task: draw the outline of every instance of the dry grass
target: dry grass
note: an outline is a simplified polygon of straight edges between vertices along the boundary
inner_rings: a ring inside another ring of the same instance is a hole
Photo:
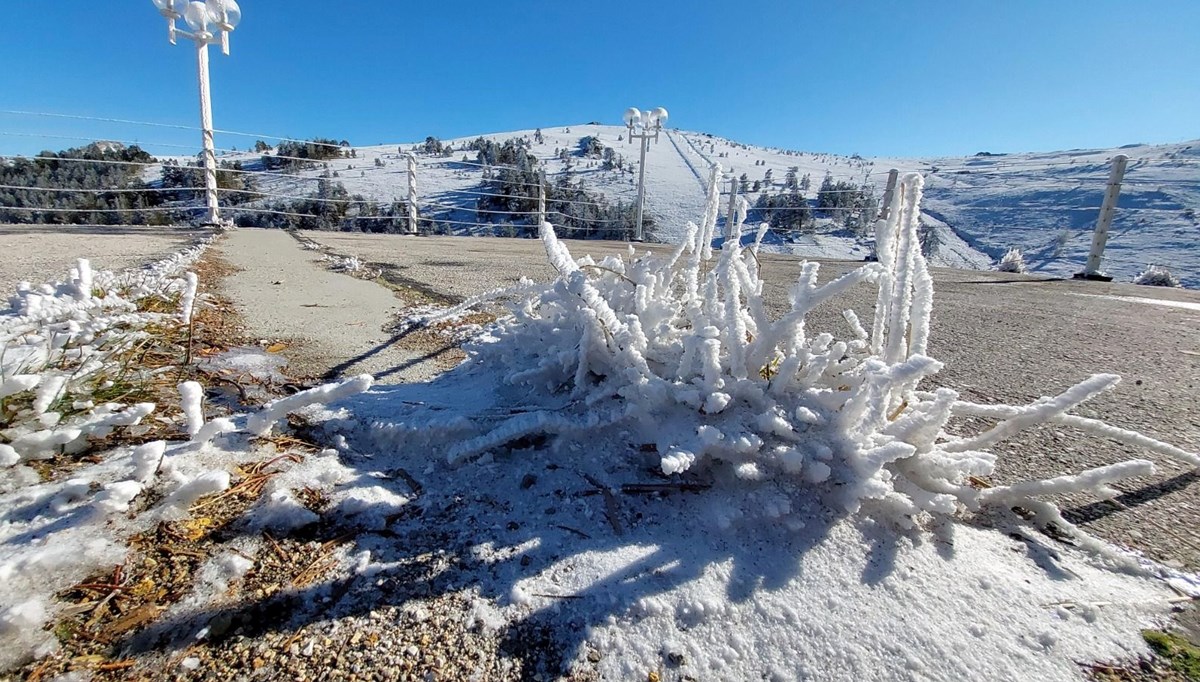
[[[163,676],[163,671],[142,666],[141,659],[121,658],[121,643],[157,620],[168,607],[191,593],[201,564],[226,548],[226,543],[238,535],[237,522],[256,503],[273,477],[320,447],[298,435],[275,434],[255,441],[255,450],[269,455],[237,465],[231,488],[196,501],[185,520],[159,523],[153,530],[128,538],[129,553],[125,563],[91,576],[56,596],[66,606],[60,618],[50,628],[60,642],[60,650],[15,672],[16,679],[47,680],[77,670],[96,680],[143,679]],[[235,270],[209,252],[194,268],[200,278],[204,304],[198,306],[192,327],[159,323],[114,357],[113,370],[97,377],[97,387],[90,398],[98,402],[155,402],[157,415],[179,416],[178,382],[194,379],[208,386],[220,381],[186,362],[190,343],[193,357],[213,356],[243,342],[234,306],[216,294],[221,278]],[[308,540],[272,539],[257,556],[240,589],[261,592],[278,590],[269,585],[302,586],[315,582],[337,563],[336,551],[348,538]],[[114,447],[162,439],[179,440],[187,438],[176,426],[150,420],[134,435],[124,428],[91,443],[86,451],[34,463],[45,480],[63,477],[98,459],[98,454]],[[323,511],[329,501],[322,491],[306,488],[296,492],[301,502],[316,512]],[[143,309],[173,314],[179,302],[160,298],[147,300]],[[131,516],[158,503],[160,496],[151,491],[137,498]],[[68,395],[58,402],[70,406]]]

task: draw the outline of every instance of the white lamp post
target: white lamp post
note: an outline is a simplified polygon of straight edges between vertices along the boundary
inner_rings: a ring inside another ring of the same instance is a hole
[[[641,111],[635,107],[631,107],[624,112],[624,122],[627,128],[630,141],[636,138],[641,141],[636,226],[634,241],[640,241],[644,240],[643,229],[644,187],[646,153],[650,140],[657,141],[663,123],[668,119],[668,111],[662,107],[658,107],[651,111]]]
[[[207,211],[206,224],[221,227],[219,212],[217,188],[217,167],[214,148],[209,73],[208,45],[219,42],[225,55],[229,55],[229,33],[233,31],[241,19],[241,10],[236,0],[207,0],[203,2],[196,0],[152,0],[157,9],[168,21],[168,36],[171,43],[175,45],[177,35],[193,40],[197,46],[201,120],[204,161]],[[177,30],[175,23],[182,16],[192,31]]]

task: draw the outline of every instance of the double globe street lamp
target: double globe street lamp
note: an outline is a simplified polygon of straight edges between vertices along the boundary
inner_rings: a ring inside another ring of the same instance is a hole
[[[641,143],[639,170],[639,178],[637,204],[637,214],[634,241],[644,241],[643,229],[644,189],[646,154],[648,145],[651,140],[657,141],[659,133],[668,117],[668,111],[662,107],[658,107],[650,111],[641,111],[635,107],[631,107],[625,111],[623,119],[628,130],[629,140],[639,139]]]
[[[176,37],[181,36],[193,40],[197,46],[200,101],[207,211],[205,223],[219,228],[224,225],[220,222],[217,189],[217,168],[214,145],[209,76],[208,45],[220,43],[224,55],[229,55],[229,35],[241,20],[241,10],[236,0],[208,0],[204,1],[168,0],[152,0],[159,13],[168,20],[168,37],[171,44],[176,44]],[[176,28],[176,21],[182,17],[192,31],[186,31]]]

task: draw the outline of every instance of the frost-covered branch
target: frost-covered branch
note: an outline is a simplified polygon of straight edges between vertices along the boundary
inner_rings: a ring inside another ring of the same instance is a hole
[[[1112,481],[1147,473],[1147,462],[1124,463],[1063,477],[980,491],[973,480],[993,473],[997,457],[988,449],[1033,425],[1053,421],[1193,463],[1195,456],[1139,434],[1068,414],[1069,410],[1117,383],[1114,375],[1098,374],[1053,397],[1025,406],[972,406],[947,387],[927,394],[916,387],[943,366],[928,354],[934,283],[921,250],[918,230],[923,180],[917,173],[902,177],[885,220],[876,221],[877,263],[867,264],[829,282],[821,282],[818,263],[803,263],[790,291],[790,309],[776,320],[767,315],[756,252],[765,230],[759,226],[753,247],[742,247],[744,205],[718,255],[712,249],[719,206],[714,175],[700,225],[689,224],[685,239],[667,256],[630,253],[630,258],[575,259],[546,222],[539,234],[558,279],[548,285],[523,284],[521,291],[492,292],[452,309],[453,315],[497,295],[518,295],[512,316],[499,320],[471,351],[479,365],[501,369],[504,382],[539,408],[495,423],[493,418],[441,426],[457,434],[443,449],[448,462],[459,463],[540,437],[578,443],[601,431],[628,444],[590,457],[638,457],[654,451],[660,471],[670,476],[727,469],[733,479],[789,496],[796,510],[816,490],[828,502],[853,511],[868,502],[909,526],[922,514],[951,515],[959,509],[1003,504],[1044,511],[1043,518],[1062,518],[1052,504],[1037,497],[1064,492],[1110,493]],[[808,314],[824,303],[862,286],[876,286],[874,318],[869,330],[852,310],[843,313],[851,334],[845,339],[807,329]],[[952,416],[971,411],[999,422],[978,436],[961,439],[944,431]]]

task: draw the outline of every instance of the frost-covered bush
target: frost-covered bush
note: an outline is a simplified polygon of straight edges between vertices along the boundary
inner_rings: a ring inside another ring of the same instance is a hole
[[[1027,269],[1024,260],[1022,251],[1018,248],[1010,248],[1001,259],[996,269],[1001,272],[1018,273],[1026,273]]]
[[[541,236],[558,279],[548,287],[525,282],[520,289],[479,296],[440,316],[441,320],[500,294],[522,294],[511,318],[500,322],[476,351],[479,366],[505,370],[504,382],[544,409],[530,409],[497,422],[491,414],[468,429],[459,421],[446,457],[453,464],[534,435],[573,440],[600,458],[627,458],[633,468],[650,451],[665,476],[703,476],[745,493],[746,508],[723,521],[758,514],[803,525],[791,514],[815,494],[852,513],[867,503],[907,526],[924,513],[950,515],[963,508],[1024,506],[1044,522],[1072,529],[1054,506],[1035,497],[1078,490],[1110,494],[1112,481],[1150,472],[1151,462],[1134,460],[1059,478],[980,490],[971,480],[992,473],[996,457],[988,448],[1017,432],[1043,422],[1060,423],[1200,465],[1200,457],[1149,438],[1066,412],[1116,384],[1116,375],[1096,375],[1059,394],[1022,407],[979,405],[962,401],[954,390],[918,391],[918,384],[943,366],[926,354],[933,297],[932,280],[919,244],[918,220],[923,180],[910,173],[896,192],[887,219],[875,225],[878,260],[825,283],[819,281],[820,264],[805,262],[790,291],[791,309],[775,320],[767,315],[756,254],[767,227],[762,224],[749,248],[740,245],[746,204],[740,204],[737,232],[718,254],[711,249],[718,210],[716,193],[711,191],[702,225],[689,224],[685,239],[668,256],[574,260],[549,224],[541,225]],[[804,321],[811,310],[862,284],[877,287],[874,317],[867,326],[849,309],[843,314],[853,332],[847,339],[810,332]],[[975,437],[957,437],[945,432],[946,423],[956,415],[992,418],[999,423]],[[604,439],[625,441],[626,447],[594,447]]]
[[[1178,278],[1167,268],[1156,265],[1150,265],[1146,270],[1139,274],[1134,278],[1133,283],[1139,285],[1167,287],[1180,287],[1181,284]]]
[[[114,363],[150,335],[144,328],[152,324],[185,324],[191,320],[196,299],[196,276],[186,270],[202,254],[207,241],[141,269],[117,274],[109,271],[94,272],[86,259],[79,259],[66,281],[41,285],[20,284],[15,295],[9,298],[9,314],[0,314],[0,438],[5,443],[0,454],[0,467],[84,449],[89,439],[103,438],[119,427],[136,426],[156,409],[153,403],[122,404],[93,397],[108,394],[113,386]],[[179,301],[180,313],[152,312],[138,309],[140,300]]]
[[[331,270],[338,272],[355,273],[359,273],[365,271],[365,264],[356,256],[343,256],[325,255],[323,259],[328,263]]]

